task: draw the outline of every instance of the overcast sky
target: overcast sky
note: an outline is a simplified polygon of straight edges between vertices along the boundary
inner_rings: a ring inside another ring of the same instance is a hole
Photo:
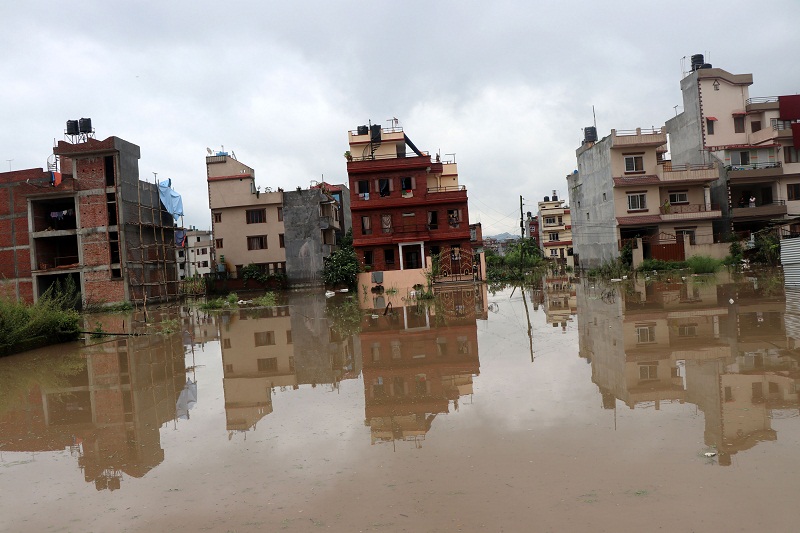
[[[263,187],[307,187],[312,180],[346,183],[347,132],[369,120],[386,126],[394,116],[420,150],[456,154],[461,182],[468,187],[470,222],[482,222],[485,235],[519,231],[519,195],[525,197],[525,210],[536,211],[536,202],[555,189],[566,198],[566,175],[576,167],[575,153],[595,106],[599,136],[606,136],[610,130],[663,125],[680,102],[681,59],[702,52],[715,67],[754,75],[751,97],[800,92],[799,46],[800,0],[774,0],[766,6],[752,1],[729,0],[656,2],[639,0],[521,2],[425,1],[208,2],[199,0],[143,1],[23,1],[0,5],[0,106],[0,162],[2,170],[45,167],[55,139],[62,139],[66,120],[91,117],[98,140],[114,135],[141,146],[140,178],[172,178],[175,189],[183,195],[187,225],[210,228],[204,161],[207,147],[234,151],[238,159],[256,170],[256,182]]]

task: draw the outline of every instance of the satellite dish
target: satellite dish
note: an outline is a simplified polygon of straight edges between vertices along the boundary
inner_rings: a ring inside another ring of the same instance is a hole
[[[211,150],[212,149],[207,147],[207,153],[210,155],[214,154],[213,153],[213,151]]]

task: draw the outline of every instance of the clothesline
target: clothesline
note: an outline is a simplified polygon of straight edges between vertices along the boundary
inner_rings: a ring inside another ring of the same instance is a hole
[[[66,216],[73,216],[74,214],[74,209],[65,209],[67,210],[49,212],[50,217],[57,220],[61,220]]]

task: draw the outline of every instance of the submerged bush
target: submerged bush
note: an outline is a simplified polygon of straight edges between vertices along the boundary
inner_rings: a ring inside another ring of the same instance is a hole
[[[31,306],[18,302],[0,298],[0,355],[17,352],[40,346],[73,340],[78,337],[80,316],[74,307],[80,296],[74,289],[74,284],[68,282],[63,285],[54,284]]]
[[[724,261],[705,256],[694,256],[686,260],[686,264],[693,273],[698,274],[714,273],[720,268]]]

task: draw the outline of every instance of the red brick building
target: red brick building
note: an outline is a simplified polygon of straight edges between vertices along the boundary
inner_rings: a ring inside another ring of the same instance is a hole
[[[72,280],[81,293],[83,304],[100,304],[125,301],[163,301],[178,296],[177,266],[175,256],[175,222],[160,202],[158,185],[138,180],[139,147],[115,136],[99,141],[86,131],[83,135],[67,135],[68,141],[58,141],[46,170],[32,169],[0,173],[0,295],[32,303],[57,281]]]
[[[359,259],[366,269],[377,271],[417,269],[429,267],[427,258],[434,254],[440,254],[443,273],[454,276],[468,275],[471,279],[475,271],[473,254],[479,243],[480,230],[469,226],[468,204],[466,187],[459,184],[455,160],[443,161],[417,149],[399,127],[388,128],[361,126],[348,134],[349,150],[346,154],[350,189],[350,206],[352,217],[354,244]]]

